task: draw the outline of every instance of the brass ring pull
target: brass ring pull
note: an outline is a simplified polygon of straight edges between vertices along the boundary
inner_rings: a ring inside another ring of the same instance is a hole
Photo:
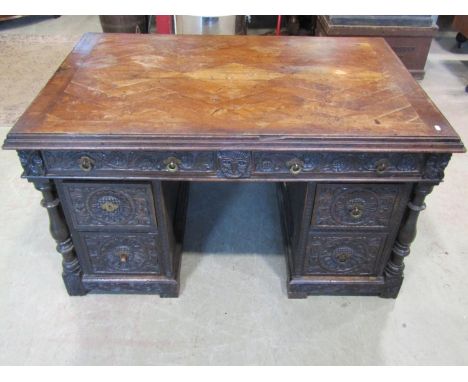
[[[118,254],[119,258],[121,263],[126,263],[128,260],[128,256],[130,255],[126,254],[128,253],[122,252]]]
[[[291,174],[296,175],[302,172],[303,168],[303,166],[299,163],[295,162],[290,165],[289,170]]]
[[[101,209],[107,212],[111,213],[115,211],[119,208],[119,205],[115,203],[108,201],[100,205]]]
[[[361,218],[363,214],[363,210],[361,206],[355,205],[350,209],[350,214],[352,218],[357,219]]]
[[[167,171],[171,172],[175,172],[178,171],[179,167],[176,162],[170,161],[172,162],[169,162],[166,166]]]
[[[345,263],[350,257],[351,256],[347,253],[339,253],[336,257],[339,262],[341,263]]]
[[[168,157],[164,162],[166,165],[166,170],[169,172],[175,172],[179,171],[180,160],[174,157]]]
[[[82,170],[88,172],[92,170],[95,164],[95,161],[91,158],[87,156],[82,156],[84,157],[80,157],[79,161],[79,165],[81,169]]]
[[[387,169],[388,165],[387,161],[385,160],[378,160],[375,165],[375,169],[377,173],[381,174]]]

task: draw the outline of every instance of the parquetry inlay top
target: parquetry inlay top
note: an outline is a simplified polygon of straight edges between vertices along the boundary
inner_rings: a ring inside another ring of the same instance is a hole
[[[12,134],[40,133],[86,135],[197,135],[237,137],[247,135],[329,137],[337,136],[356,137],[431,137],[438,139],[457,135],[382,39],[243,36],[169,36],[109,34],[86,34],[16,126]]]

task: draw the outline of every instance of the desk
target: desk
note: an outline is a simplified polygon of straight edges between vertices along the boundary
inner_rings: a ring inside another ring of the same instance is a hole
[[[402,284],[404,263],[415,235],[417,217],[424,208],[424,198],[441,180],[452,153],[465,151],[460,138],[381,38],[332,38],[241,36],[162,36],[115,34],[86,34],[9,133],[3,148],[17,150],[26,177],[43,195],[42,206],[48,210],[52,235],[63,258],[63,278],[69,295],[83,295],[89,292],[156,293],[164,297],[177,297],[189,181],[250,182],[254,181],[277,182],[287,260],[289,298],[302,298],[312,294],[354,294],[396,297]]]

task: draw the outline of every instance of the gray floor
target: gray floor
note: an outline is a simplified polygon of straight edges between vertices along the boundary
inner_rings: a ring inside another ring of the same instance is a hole
[[[418,235],[407,262],[405,282],[398,300],[388,300],[371,297],[310,297],[305,300],[287,300],[285,289],[285,270],[274,187],[267,184],[194,184],[191,191],[185,250],[182,265],[182,286],[180,299],[161,299],[157,296],[91,295],[81,298],[68,298],[62,284],[60,258],[48,233],[46,211],[39,207],[40,195],[30,184],[18,177],[21,171],[15,152],[0,151],[0,209],[3,223],[0,228],[0,364],[348,364],[468,364],[468,205],[466,201],[468,181],[468,156],[455,155],[446,172],[446,180],[427,199],[428,208],[421,216]],[[30,24],[18,21],[15,28],[0,27],[0,130],[3,136],[45,83],[83,32],[100,30],[97,17],[63,17]],[[462,136],[468,142],[468,95],[463,91],[468,82],[468,46],[455,53],[453,33],[444,33],[433,42],[422,86]]]

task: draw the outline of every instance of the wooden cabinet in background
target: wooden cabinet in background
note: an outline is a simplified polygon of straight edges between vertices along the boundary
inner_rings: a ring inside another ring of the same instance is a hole
[[[430,16],[319,16],[317,21],[316,32],[316,36],[352,36],[383,37],[413,76],[418,79],[422,79],[425,73],[424,69],[432,40],[437,32],[438,26],[434,25]]]

